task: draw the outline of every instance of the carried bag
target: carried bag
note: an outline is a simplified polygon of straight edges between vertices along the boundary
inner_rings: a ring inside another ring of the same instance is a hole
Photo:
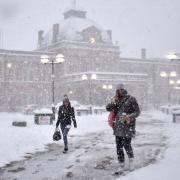
[[[108,119],[108,123],[111,128],[114,128],[114,125],[116,114],[114,111],[111,111],[109,114]]]
[[[61,138],[61,134],[60,130],[58,130],[54,132],[53,137],[53,141],[59,141],[62,137]]]

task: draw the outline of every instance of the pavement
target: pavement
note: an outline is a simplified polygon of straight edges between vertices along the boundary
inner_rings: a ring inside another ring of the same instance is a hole
[[[0,169],[0,180],[32,180],[30,179],[39,180],[70,180],[68,179],[77,180],[113,180],[118,178],[112,175],[116,170],[119,166],[117,161],[115,145],[115,139],[113,135],[111,130],[109,131],[100,131],[96,133],[89,133],[85,135],[81,136],[79,135],[69,136],[69,150],[67,154],[62,154],[63,148],[62,143],[55,143],[47,145],[47,152],[38,152],[34,154],[26,153],[25,160],[12,162],[7,165],[7,166]],[[137,130],[136,137],[132,139],[132,144],[134,151],[135,156],[134,163],[134,170],[138,169],[153,163],[162,158],[164,152],[168,145],[167,142],[167,138],[164,129],[165,125],[163,121],[152,119],[151,115],[147,113],[143,113],[137,122]],[[128,161],[126,161],[126,168],[128,165]]]

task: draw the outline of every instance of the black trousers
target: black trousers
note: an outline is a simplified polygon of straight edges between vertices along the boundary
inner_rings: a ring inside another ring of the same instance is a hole
[[[119,162],[124,162],[125,160],[123,148],[124,148],[129,158],[133,158],[134,157],[133,150],[131,144],[131,142],[132,138],[130,137],[120,137],[116,136],[116,145],[118,158]]]

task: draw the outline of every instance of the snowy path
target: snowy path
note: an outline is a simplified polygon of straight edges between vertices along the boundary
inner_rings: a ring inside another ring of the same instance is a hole
[[[66,154],[62,154],[63,146],[58,144],[52,144],[48,146],[49,150],[48,152],[44,152],[33,154],[27,154],[27,159],[23,161],[17,162],[12,163],[8,166],[0,170],[0,180],[28,180],[32,179],[39,180],[57,180],[64,179],[92,180],[112,180],[117,178],[111,175],[118,166],[115,150],[114,136],[113,136],[111,131],[100,131],[102,132],[92,133],[87,134],[84,136],[78,135],[74,135],[69,137],[70,143],[70,151]],[[164,122],[154,119],[148,114],[144,114],[139,118],[139,122],[137,124],[137,135],[135,139],[133,139],[133,145],[135,153],[135,167],[138,168],[142,167],[154,162],[163,155],[163,151],[165,150],[166,146],[166,138],[164,130]]]

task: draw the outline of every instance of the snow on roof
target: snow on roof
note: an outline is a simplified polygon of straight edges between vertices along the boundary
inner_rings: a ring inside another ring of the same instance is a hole
[[[167,105],[164,105],[160,106],[160,108],[164,108],[173,109],[180,109],[180,105],[170,105],[172,106]]]
[[[80,32],[85,29],[89,27],[94,26],[101,31],[105,31],[102,27],[92,20],[87,18],[80,18],[76,17],[72,17],[70,18],[69,18],[65,20],[60,23],[60,33],[64,32],[62,31],[66,31],[69,29],[67,28],[72,28],[72,30]]]
[[[101,31],[102,40],[105,42],[111,42],[111,40],[106,30],[105,30],[99,25],[95,22],[94,21],[87,18],[71,17],[69,18],[64,20],[59,23],[59,35],[58,39],[61,40],[79,41],[82,40],[80,33],[81,32],[85,29],[92,26],[96,27],[97,29]],[[44,38],[44,44],[51,44],[52,40],[52,29],[50,29],[46,34]]]
[[[43,108],[42,109],[38,109],[33,112],[36,114],[52,114],[52,110],[51,109]]]
[[[131,73],[117,72],[105,72],[101,71],[103,72],[88,71],[87,72],[83,72],[79,73],[67,74],[63,76],[66,77],[79,75],[88,74],[98,74],[96,75],[100,74],[107,75],[105,74],[112,75],[121,75],[136,76],[148,76],[148,74],[146,73]]]
[[[173,105],[175,106],[171,106],[170,109],[174,110],[178,109],[176,110],[180,110],[180,105]]]
[[[174,109],[173,114],[180,114],[180,110],[175,110]]]

